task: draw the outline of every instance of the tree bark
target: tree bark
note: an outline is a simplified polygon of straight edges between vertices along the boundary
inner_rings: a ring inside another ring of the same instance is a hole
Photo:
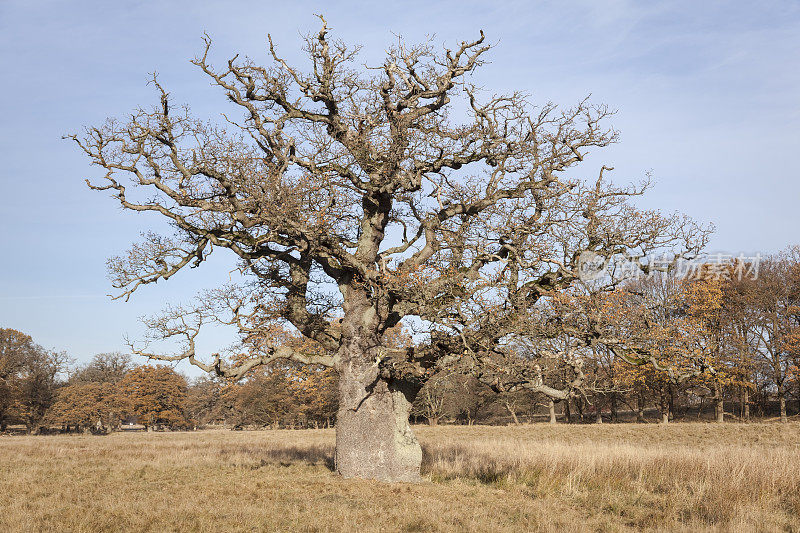
[[[739,407],[739,415],[742,420],[746,420],[745,416],[746,394],[747,388],[744,386],[740,386]]]
[[[557,422],[556,412],[555,407],[555,403],[553,399],[550,399],[548,404],[549,412],[549,423],[552,424],[556,424]]]
[[[675,417],[675,393],[673,385],[669,385],[668,390],[668,415],[670,421],[674,421]]]
[[[505,405],[507,410],[510,414],[514,425],[519,425],[519,421],[514,407],[509,401],[505,401]]]
[[[750,408],[749,393],[749,389],[745,386],[743,394],[743,419],[749,422],[750,416]]]
[[[780,420],[781,423],[788,423],[787,411],[786,406],[786,397],[785,390],[782,383],[778,385],[779,408]]]
[[[723,392],[722,388],[720,384],[715,384],[715,415],[717,423],[724,423],[724,405]]]
[[[617,393],[612,393],[611,400],[611,419],[614,423],[618,421]]]
[[[639,393],[637,396],[637,423],[644,423],[645,421],[644,413],[645,405],[644,395],[642,391],[639,391]]]
[[[339,392],[340,405],[336,422],[336,439],[335,460],[336,470],[343,478],[360,478],[391,482],[420,482],[421,448],[408,422],[411,406],[419,388],[406,383],[379,377],[375,357],[369,358],[377,344],[356,338],[349,346],[344,344],[341,352],[343,364],[340,369]]]

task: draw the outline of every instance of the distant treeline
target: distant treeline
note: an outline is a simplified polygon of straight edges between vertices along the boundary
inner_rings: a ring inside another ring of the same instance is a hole
[[[150,429],[190,429],[208,426],[235,428],[312,428],[333,426],[338,406],[336,373],[330,369],[288,364],[268,366],[237,384],[204,376],[191,382],[168,366],[134,365],[128,355],[110,353],[97,355],[88,363],[69,370],[65,354],[49,351],[35,344],[29,336],[14,330],[1,329],[0,338],[0,422],[3,432],[10,425],[24,425],[30,433],[59,432],[111,432],[130,422]],[[537,421],[592,422],[603,421],[643,421],[649,417],[697,419],[712,405],[707,392],[696,384],[679,386],[654,379],[619,382],[617,387],[596,387],[585,395],[554,403],[544,396],[524,391],[499,394],[469,376],[452,374],[431,379],[418,396],[412,412],[413,421],[426,423],[495,424]],[[776,389],[765,376],[754,384],[730,384],[723,389],[725,411],[742,419],[748,412],[760,417],[778,413]],[[608,370],[599,360],[587,370],[596,384],[608,379]],[[557,366],[550,371],[551,378],[559,372]]]
[[[579,353],[584,379],[568,400],[556,401],[525,389],[505,392],[464,374],[446,372],[429,379],[416,398],[411,415],[417,422],[496,423],[531,421],[539,417],[552,421],[644,420],[654,414],[664,423],[676,417],[701,417],[707,408],[714,408],[714,419],[780,416],[782,422],[797,413],[800,400],[800,248],[794,247],[760,262],[758,270],[741,277],[732,266],[713,271],[708,265],[693,280],[664,275],[637,280],[612,293],[564,295],[557,304],[561,322],[578,330],[580,320],[594,324],[610,324],[616,332],[649,347],[650,360],[632,365],[632,356],[607,344],[591,345]],[[336,370],[287,362],[259,368],[237,383],[204,376],[191,382],[168,366],[136,365],[127,354],[101,353],[82,366],[71,366],[65,353],[44,349],[27,334],[11,329],[0,329],[0,431],[11,425],[24,425],[28,432],[57,431],[87,431],[106,432],[132,422],[151,428],[187,429],[214,424],[233,428],[256,427],[323,428],[334,424],[338,407]],[[545,337],[520,348],[520,357],[551,386],[564,389],[574,377],[574,361],[542,354],[566,353],[557,337]],[[689,379],[675,379],[676,370],[694,368],[699,360],[709,367],[700,373],[684,373]],[[401,344],[411,343],[411,338],[400,334]]]

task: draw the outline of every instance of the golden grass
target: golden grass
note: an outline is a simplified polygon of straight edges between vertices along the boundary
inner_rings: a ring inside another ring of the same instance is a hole
[[[523,531],[726,530],[755,531],[800,530],[800,424],[688,424],[644,425],[477,427],[450,426],[416,428],[425,451],[423,471],[428,481],[412,486],[340,479],[329,470],[334,437],[333,430],[116,434],[109,436],[0,437],[0,531]]]

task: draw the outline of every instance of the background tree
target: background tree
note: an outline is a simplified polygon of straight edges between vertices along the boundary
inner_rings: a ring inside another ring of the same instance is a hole
[[[88,431],[93,428],[100,431],[109,431],[113,428],[119,426],[121,413],[120,402],[116,388],[113,383],[91,382],[79,382],[66,385],[58,389],[53,403],[47,411],[46,419],[48,423],[61,425],[64,430],[68,431],[72,429]]]
[[[496,399],[490,388],[473,377],[469,375],[463,375],[455,374],[451,376],[452,383],[451,392],[448,398],[447,403],[447,410],[455,421],[472,425],[477,421],[482,411],[491,401]]]
[[[193,380],[188,390],[187,403],[188,418],[196,425],[201,427],[210,424],[219,424],[226,425],[232,413],[232,395],[228,390],[232,385],[215,376],[201,376]]]
[[[739,389],[739,397],[740,417],[746,421],[750,418],[751,395],[757,388],[757,364],[755,332],[751,318],[754,311],[749,302],[750,298],[749,293],[752,280],[749,276],[740,276],[738,274],[731,277],[726,293],[725,303],[726,307],[726,318],[729,322],[728,326],[731,330],[734,343],[733,349],[737,352],[736,359],[740,374]],[[736,270],[741,271],[743,269],[754,270],[754,265],[744,265],[736,263]]]
[[[66,430],[73,426],[77,429],[94,427],[98,430],[111,431],[120,424],[124,402],[120,401],[118,385],[132,367],[129,355],[118,353],[104,353],[95,355],[91,361],[77,368],[70,374],[67,384],[58,390],[54,402],[47,412],[46,418],[48,422],[62,425]]]
[[[115,384],[121,381],[125,375],[132,367],[131,359],[129,355],[116,352],[104,353],[95,355],[89,363],[79,367],[70,375],[69,383],[108,383]]]
[[[320,425],[329,426],[334,422],[338,407],[338,376],[332,368],[308,366],[291,368],[289,379],[289,389],[293,397],[292,403],[299,408],[300,413],[308,425],[319,427]]]
[[[207,292],[192,306],[171,308],[149,322],[155,338],[184,340],[179,352],[165,356],[144,346],[134,347],[136,353],[166,360],[185,359],[207,370],[238,379],[254,368],[281,359],[335,368],[339,375],[336,468],[345,477],[418,481],[421,449],[407,423],[410,405],[430,376],[455,365],[498,390],[524,386],[529,390],[567,399],[580,383],[573,378],[565,391],[548,386],[507,347],[507,340],[522,329],[538,302],[575,284],[582,252],[625,258],[642,269],[655,250],[676,255],[697,254],[708,233],[685,218],[634,209],[627,200],[642,193],[645,187],[615,187],[602,178],[589,185],[569,173],[592,150],[616,142],[618,133],[604,124],[611,111],[584,100],[572,108],[532,107],[522,93],[489,97],[470,84],[468,76],[482,65],[489,47],[483,37],[440,52],[430,42],[412,46],[400,40],[376,68],[358,70],[355,49],[330,39],[324,19],[322,29],[304,42],[310,61],[307,72],[287,63],[270,40],[268,67],[234,57],[219,69],[212,66],[210,39],[195,63],[242,113],[220,125],[193,119],[187,108],[173,107],[168,94],[154,78],[160,101],[156,109],[136,111],[126,123],[114,120],[73,138],[103,173],[103,182],[90,187],[111,192],[125,209],[161,214],[175,228],[174,236],[149,235],[125,255],[109,261],[113,283],[126,298],[143,285],[169,278],[188,265],[199,266],[213,250],[229,249],[253,284]],[[235,350],[250,356],[234,365],[221,354],[204,362],[195,351],[195,338],[209,321],[238,326],[243,346]],[[426,328],[429,336],[412,349],[386,347],[382,335],[405,319]],[[308,353],[273,341],[264,331],[287,323],[320,347]]]
[[[622,387],[632,391],[637,413],[637,421],[643,422],[646,404],[650,398],[654,398],[659,410],[662,423],[667,423],[674,415],[674,397],[676,389],[709,370],[715,371],[710,363],[707,353],[694,347],[694,338],[686,329],[683,293],[683,281],[672,272],[658,273],[632,281],[619,290],[606,294],[595,308],[593,323],[604,332],[605,347],[614,354],[618,364],[615,374]],[[647,360],[650,364],[632,364],[642,362]]]
[[[21,375],[26,361],[32,357],[37,348],[30,336],[13,329],[0,329],[0,431],[5,431],[9,423],[14,420],[16,413],[15,408],[20,400],[21,390]]]
[[[737,353],[732,352],[730,338],[732,332],[730,328],[731,323],[726,316],[724,302],[726,287],[729,283],[731,273],[728,269],[718,270],[712,265],[701,265],[696,276],[683,282],[681,297],[684,313],[679,324],[682,342],[687,350],[692,351],[714,364],[715,372],[705,377],[712,389],[716,421],[720,423],[724,421],[724,400],[725,388],[736,381],[737,373]]]
[[[48,350],[34,343],[31,337],[15,330],[3,329],[0,333],[0,378],[2,382],[0,402],[0,424],[5,426],[10,418],[25,425],[28,433],[38,432],[47,411],[55,399],[55,393],[59,383],[60,373],[65,370],[68,360],[66,354]]]
[[[185,378],[166,366],[142,365],[129,370],[119,384],[119,394],[121,403],[127,413],[136,417],[139,423],[144,425],[149,429],[161,426],[172,428],[182,428],[188,426],[188,422],[186,418],[187,384]]]
[[[286,373],[280,364],[273,364],[255,373],[239,386],[231,387],[226,390],[226,396],[230,398],[233,403],[233,420],[235,425],[240,427],[245,425],[270,426],[276,428],[280,425],[293,426],[296,420],[297,408],[293,401]]]
[[[795,247],[784,252],[767,258],[758,266],[758,274],[755,279],[743,280],[739,287],[746,307],[745,315],[747,319],[750,333],[749,337],[755,360],[762,373],[771,383],[777,396],[780,420],[784,422],[788,421],[786,403],[786,386],[792,366],[793,354],[797,352],[796,344],[798,321],[798,302],[800,302],[796,274],[800,255]]]
[[[423,417],[430,426],[436,426],[446,411],[446,407],[447,393],[449,392],[450,384],[445,376],[438,376],[435,378],[427,381],[416,398],[412,406],[412,414]]]

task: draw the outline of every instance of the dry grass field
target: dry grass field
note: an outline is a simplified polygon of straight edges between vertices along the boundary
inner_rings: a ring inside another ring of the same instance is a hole
[[[513,427],[449,426],[416,429],[425,451],[423,470],[428,481],[415,485],[395,485],[339,479],[330,469],[334,435],[332,430],[115,434],[107,436],[0,437],[0,531],[559,531],[683,530],[688,531],[800,531],[800,424],[689,424],[552,426],[543,424]]]

